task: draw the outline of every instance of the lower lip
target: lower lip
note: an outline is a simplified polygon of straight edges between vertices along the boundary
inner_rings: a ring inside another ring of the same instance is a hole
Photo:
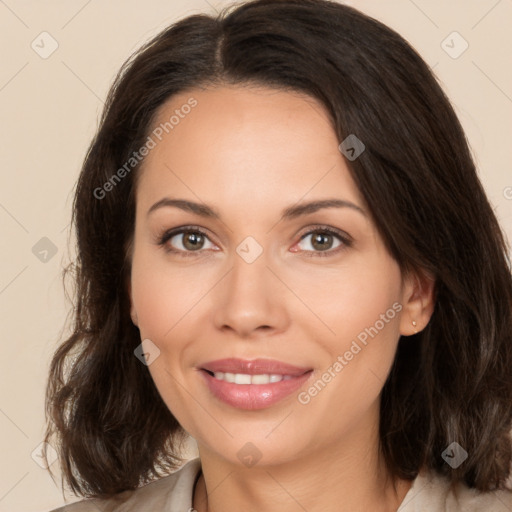
[[[217,379],[204,370],[199,371],[203,376],[212,394],[222,401],[234,407],[242,409],[251,410],[263,409],[273,405],[296,391],[309,379],[313,372],[311,370],[300,376],[274,383],[264,384],[237,384]]]

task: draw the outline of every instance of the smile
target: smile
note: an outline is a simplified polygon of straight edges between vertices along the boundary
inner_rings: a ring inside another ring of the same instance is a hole
[[[292,376],[279,374],[257,374],[251,375],[247,374],[223,372],[216,372],[213,374],[216,379],[228,382],[242,385],[253,384],[259,385],[279,382],[283,380],[288,380],[292,379]]]
[[[212,397],[230,406],[238,409],[253,410],[265,409],[288,398],[299,390],[306,382],[312,378],[313,369],[297,376],[277,374],[250,374],[223,372],[213,372],[203,369],[199,373],[202,377]]]

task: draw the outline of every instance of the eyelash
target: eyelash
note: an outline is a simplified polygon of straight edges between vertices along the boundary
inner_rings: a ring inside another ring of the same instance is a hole
[[[319,225],[311,229],[300,236],[299,242],[309,235],[317,233],[332,235],[340,241],[341,245],[337,248],[324,251],[298,251],[303,253],[308,257],[326,257],[334,255],[352,246],[352,240],[341,232],[330,227]],[[190,225],[183,226],[169,230],[158,236],[157,245],[164,247],[166,252],[175,254],[181,257],[193,257],[202,250],[196,251],[184,251],[166,246],[167,242],[176,235],[187,233],[198,233],[211,241],[204,230],[198,226]]]

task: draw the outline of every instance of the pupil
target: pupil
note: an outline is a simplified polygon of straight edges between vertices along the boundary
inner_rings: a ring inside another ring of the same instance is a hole
[[[332,235],[320,233],[314,235],[312,240],[312,244],[316,249],[323,250],[329,249],[332,244]]]
[[[203,238],[201,234],[195,233],[187,233],[184,240],[184,246],[189,249],[196,250],[201,246],[203,241],[202,238]]]

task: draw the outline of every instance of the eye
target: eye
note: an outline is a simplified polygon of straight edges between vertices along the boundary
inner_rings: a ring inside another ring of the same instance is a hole
[[[318,228],[309,231],[301,236],[300,242],[296,245],[300,250],[311,253],[316,253],[315,256],[325,256],[330,255],[351,246],[351,241],[348,236],[344,236],[340,232],[336,231],[331,228]],[[328,253],[326,254],[318,254],[320,253]]]
[[[211,242],[206,232],[199,228],[194,226],[186,226],[167,231],[157,239],[158,245],[163,246],[167,252],[174,253],[180,256],[193,256],[193,253],[199,253],[203,250],[218,250],[217,246]],[[292,252],[297,252],[301,251],[305,253],[309,256],[326,256],[335,254],[351,246],[352,242],[351,238],[347,235],[332,228],[324,227],[319,227],[303,234],[296,246],[298,249],[291,248]]]
[[[186,228],[178,228],[167,232],[162,235],[158,241],[159,245],[164,246],[167,251],[177,253],[185,253],[182,255],[187,255],[186,253],[198,252],[204,249],[212,249],[216,247],[209,239],[206,233],[200,229],[193,227],[188,227]]]

